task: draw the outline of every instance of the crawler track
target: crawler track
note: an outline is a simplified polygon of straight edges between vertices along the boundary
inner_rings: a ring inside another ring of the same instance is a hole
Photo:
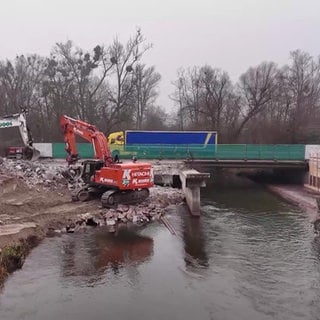
[[[118,204],[136,204],[142,202],[148,198],[149,194],[149,190],[147,189],[143,189],[141,190],[124,191],[114,190],[109,190],[103,193],[101,197],[101,202],[103,207],[108,208],[116,206]]]
[[[133,190],[124,191],[116,190],[109,190],[102,193],[100,189],[91,189],[87,187],[82,188],[71,191],[71,197],[73,202],[79,201],[83,202],[88,201],[101,195],[101,203],[104,208],[109,208],[114,207],[119,204],[136,204],[144,201],[148,198],[149,194],[149,189]]]

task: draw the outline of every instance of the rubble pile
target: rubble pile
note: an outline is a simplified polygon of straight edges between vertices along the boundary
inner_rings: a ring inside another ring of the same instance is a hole
[[[164,188],[157,186],[150,189],[150,197],[144,202],[138,205],[119,205],[115,208],[106,209],[102,209],[97,213],[93,214],[88,212],[79,216],[76,222],[70,222],[66,227],[66,231],[71,233],[87,226],[106,226],[110,227],[111,231],[114,231],[113,227],[119,224],[136,224],[141,225],[152,221],[159,220],[164,214],[167,207],[171,205],[178,205],[183,203],[184,195],[182,191],[178,189],[168,188]]]
[[[42,186],[49,189],[59,189],[66,186],[66,182],[61,173],[65,168],[66,166],[61,164],[59,165],[50,165],[50,163],[45,161],[32,161],[34,162],[23,160],[13,160],[5,158],[0,158],[0,175],[4,175],[8,177],[13,177],[25,180],[24,181],[29,187]]]
[[[153,167],[155,176],[156,175],[166,175],[170,176],[175,175],[179,175],[179,172],[184,169],[186,168],[186,166],[183,162],[169,161],[153,161]]]
[[[134,205],[119,205],[113,208],[105,208],[99,207],[99,202],[93,201],[92,211],[75,217],[65,228],[67,232],[74,232],[76,229],[88,226],[107,226],[111,228],[119,224],[144,224],[148,222],[160,219],[169,205],[177,205],[183,202],[184,198],[184,194],[182,190],[169,187],[161,187],[156,185],[150,189],[150,196],[143,203]],[[0,157],[0,183],[2,178],[9,178],[13,177],[22,180],[32,189],[40,186],[45,189],[52,190],[72,189],[70,185],[62,174],[66,169],[65,163],[49,160],[34,161],[14,160]]]

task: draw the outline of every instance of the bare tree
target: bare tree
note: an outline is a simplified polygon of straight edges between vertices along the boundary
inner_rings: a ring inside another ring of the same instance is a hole
[[[178,73],[178,79],[174,84],[176,89],[172,99],[179,105],[179,111],[178,115],[181,123],[184,123],[185,128],[194,129],[204,128],[210,130],[218,130],[223,136],[227,131],[229,134],[230,128],[225,126],[227,124],[234,127],[235,115],[238,111],[238,100],[235,95],[232,84],[227,73],[207,65],[200,68],[196,67],[187,70],[181,69]]]
[[[13,61],[0,62],[0,114],[2,115],[15,113],[19,112],[23,109],[27,109],[29,113],[28,118],[28,122],[33,131],[35,137],[39,138],[44,130],[47,117],[43,108],[40,92],[41,92],[41,84],[43,80],[43,72],[45,64],[45,59],[37,55],[17,56]]]
[[[167,120],[168,116],[166,112],[161,108],[158,105],[157,107],[153,106],[146,110],[146,117],[144,126],[144,130],[166,130],[168,129]]]
[[[111,57],[111,61],[115,67],[113,77],[109,79],[108,101],[109,101],[108,109],[109,119],[108,117],[109,127],[115,126],[121,118],[123,113],[127,113],[129,107],[133,113],[133,106],[129,104],[132,100],[132,95],[134,88],[134,67],[141,59],[144,53],[151,48],[151,44],[145,44],[146,40],[142,34],[140,29],[138,29],[135,35],[124,45],[120,42],[118,38],[115,38],[112,44],[109,48],[109,53]]]
[[[83,51],[82,49],[74,47],[71,41],[64,43],[57,43],[48,62],[47,73],[48,78],[47,82],[49,94],[50,92],[57,98],[63,97],[63,105],[71,104],[73,107],[71,112],[82,119],[89,121],[96,121],[95,110],[95,96],[107,77],[108,73],[113,66],[112,62],[103,46],[98,45],[93,49],[92,53]],[[56,91],[60,86],[61,91]],[[61,109],[56,106],[56,109]],[[59,113],[60,110],[55,110]]]
[[[203,101],[204,107],[202,111],[206,119],[210,119],[210,129],[212,129],[220,131],[222,127],[221,124],[223,114],[226,110],[227,104],[232,94],[232,85],[228,75],[226,72],[223,72],[218,69],[214,69],[209,66],[206,66],[201,69],[201,81],[203,84],[204,94]]]
[[[240,78],[239,86],[241,94],[243,98],[243,102],[242,113],[239,125],[237,131],[236,129],[235,137],[238,138],[243,129],[250,119],[252,119],[266,108],[271,101],[276,87],[276,78],[278,71],[276,65],[272,62],[267,63],[265,62],[258,66],[249,68]]]
[[[148,108],[152,107],[158,95],[157,87],[161,78],[160,74],[156,72],[154,66],[148,68],[144,65],[140,64],[137,64],[134,70],[133,87],[133,94],[134,116],[136,124],[136,129],[142,129],[143,121],[145,118]]]
[[[179,108],[178,112],[179,124],[180,129],[182,130],[186,127],[190,128],[194,127],[198,127],[200,125],[200,121],[201,89],[201,81],[200,68],[196,67],[191,68],[193,69],[180,69],[178,72],[178,78],[173,84],[175,87],[175,92],[171,98],[177,104]]]
[[[288,102],[291,117],[290,118],[289,126],[291,142],[294,143],[301,141],[303,130],[316,121],[316,126],[318,127],[319,116],[318,115],[320,107],[319,103],[320,101],[320,66],[319,61],[316,61],[307,53],[298,50],[291,53],[291,64],[287,69],[286,86],[289,97]]]
[[[44,141],[55,141],[63,139],[59,128],[59,118],[63,113],[98,125],[100,129],[107,133],[113,129],[121,129],[132,128],[136,126],[141,127],[147,110],[153,105],[158,94],[156,88],[160,78],[154,67],[149,68],[142,64],[138,64],[151,45],[147,44],[140,30],[136,31],[135,35],[124,45],[116,37],[110,46],[97,45],[93,49],[88,51],[77,47],[70,41],[63,43],[57,43],[48,58],[42,58],[35,55],[27,56],[19,56],[13,61],[0,61],[0,114],[4,114],[17,112],[22,108],[28,108],[30,115],[30,121],[35,138]]]
[[[17,56],[13,62],[8,60],[0,63],[0,102],[1,100],[0,110],[2,114],[20,112],[20,109],[31,109],[34,105],[36,98],[36,93],[42,79],[43,59],[36,55],[25,56],[21,55],[22,56]]]

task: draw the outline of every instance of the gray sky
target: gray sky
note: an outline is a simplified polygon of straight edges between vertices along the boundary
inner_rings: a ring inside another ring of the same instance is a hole
[[[118,35],[121,41],[126,41],[139,26],[148,41],[155,46],[145,55],[144,62],[150,65],[155,65],[157,70],[162,76],[160,97],[158,103],[168,110],[172,109],[174,103],[167,97],[173,90],[171,83],[176,77],[176,73],[179,67],[200,66],[206,64],[226,70],[234,81],[250,66],[256,65],[263,61],[274,61],[280,65],[288,62],[289,52],[298,48],[306,51],[316,57],[320,52],[320,21],[319,17],[320,7],[320,0],[160,0],[0,0],[0,59],[12,58],[17,54],[34,53],[48,55],[55,42],[73,41],[77,45],[85,49],[91,49],[98,44],[110,44],[114,36]]]

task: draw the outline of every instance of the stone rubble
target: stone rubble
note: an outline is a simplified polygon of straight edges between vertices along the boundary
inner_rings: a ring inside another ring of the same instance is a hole
[[[184,195],[181,190],[168,187],[153,186],[150,190],[150,195],[147,200],[140,204],[136,205],[119,205],[115,208],[109,209],[99,207],[99,214],[92,214],[89,212],[78,217],[77,221],[69,221],[66,227],[66,232],[72,232],[87,225],[92,226],[107,226],[113,229],[118,223],[133,224],[144,224],[148,222],[160,219],[169,205],[176,205],[182,203],[184,199]],[[55,190],[66,190],[69,186],[67,180],[62,176],[62,172],[66,170],[66,164],[62,162],[58,162],[53,160],[28,161],[22,160],[13,160],[0,157],[0,176],[13,177],[21,179],[31,188],[36,188],[40,186],[46,189]]]
[[[44,188],[57,190],[62,188],[66,186],[67,184],[61,173],[66,169],[66,165],[60,164],[61,165],[54,164],[54,165],[47,161],[32,161],[34,162],[23,160],[14,160],[0,157],[0,175],[5,175],[8,177],[13,177],[23,179],[26,184],[30,187],[42,186]]]
[[[115,208],[105,209],[107,208],[101,208],[99,213],[93,214],[88,212],[79,216],[76,222],[71,222],[66,227],[66,231],[71,233],[83,228],[88,225],[93,226],[105,226],[110,227],[110,232],[115,231],[114,227],[119,224],[125,224],[129,225],[133,224],[142,225],[152,221],[159,220],[165,213],[167,207],[171,205],[178,205],[183,203],[184,195],[182,191],[177,189],[155,186],[150,189],[150,195],[148,199],[142,203],[137,205],[119,205]]]

